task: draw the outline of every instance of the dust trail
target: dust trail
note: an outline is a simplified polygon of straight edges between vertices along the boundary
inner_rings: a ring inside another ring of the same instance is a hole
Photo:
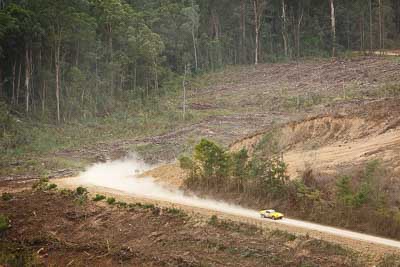
[[[171,190],[156,182],[150,177],[138,177],[144,172],[152,168],[134,156],[127,159],[103,163],[99,163],[91,166],[84,172],[80,176],[80,182],[83,184],[98,186],[118,190],[137,196],[170,202],[201,208],[233,214],[248,217],[258,218],[257,212],[252,210],[246,209],[236,205],[232,205],[224,202],[208,199],[204,199],[194,196],[185,195],[183,191],[179,190]]]
[[[80,175],[79,180],[73,182],[83,185],[92,185],[121,191],[135,196],[158,200],[216,211],[228,214],[241,216],[249,218],[258,218],[258,214],[256,211],[229,204],[224,202],[208,199],[204,199],[194,196],[188,196],[179,190],[172,190],[164,187],[156,182],[150,177],[140,178],[140,174],[152,168],[152,166],[147,165],[133,156],[128,159],[97,164],[90,167]],[[283,224],[299,228],[346,238],[398,248],[400,249],[400,241],[383,238],[365,234],[304,221],[285,218],[279,221],[274,221],[274,223]]]

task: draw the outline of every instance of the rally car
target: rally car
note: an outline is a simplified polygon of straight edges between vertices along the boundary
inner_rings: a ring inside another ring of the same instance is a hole
[[[275,211],[276,210],[268,209],[264,209],[266,210],[261,210],[259,213],[262,219],[263,218],[267,218],[271,219],[276,220],[282,219],[284,216],[283,214]]]

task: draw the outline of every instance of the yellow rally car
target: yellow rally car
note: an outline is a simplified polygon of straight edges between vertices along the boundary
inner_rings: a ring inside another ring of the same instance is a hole
[[[264,210],[261,210],[259,213],[262,219],[263,218],[267,218],[271,219],[276,220],[282,219],[284,216],[283,214],[275,211],[275,210],[270,209],[266,210],[268,209]]]

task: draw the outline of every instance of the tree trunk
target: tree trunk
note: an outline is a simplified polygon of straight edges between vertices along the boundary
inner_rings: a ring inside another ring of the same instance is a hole
[[[27,46],[25,49],[25,111],[28,116],[29,112],[29,108],[30,90],[30,65],[31,67],[30,61],[29,50]]]
[[[297,25],[296,30],[296,41],[297,57],[300,57],[300,48],[301,30],[301,26],[304,14],[304,9],[305,8],[301,7],[301,13],[298,17]]]
[[[18,107],[19,102],[20,92],[21,79],[22,69],[22,63],[20,60],[19,65],[19,67],[17,83],[16,92],[16,104]]]
[[[383,11],[382,0],[378,0],[379,6],[379,41],[379,46],[380,50],[383,50],[384,48],[384,30],[383,15]]]
[[[3,69],[1,65],[0,66],[0,98],[4,95],[2,94],[6,95],[5,94],[3,91],[4,86],[3,85]]]
[[[370,52],[372,55],[373,49],[373,23],[372,6],[372,0],[369,0],[369,15],[370,19],[369,24],[369,31],[370,47]]]
[[[383,2],[382,9],[381,8],[382,14],[382,23],[381,21],[382,25],[382,44],[384,51],[386,48],[386,26],[385,28],[386,24],[385,22],[386,16],[385,7],[384,3],[386,2]]]
[[[135,92],[136,91],[137,83],[137,64],[135,59],[134,70],[134,82],[133,86]]]
[[[77,44],[76,53],[75,62],[75,66],[77,67],[79,66],[79,62],[80,48],[80,43],[78,39]]]
[[[54,60],[55,64],[55,73],[56,91],[56,96],[57,116],[57,121],[59,124],[61,120],[60,117],[60,53],[61,45],[61,41],[60,39],[56,41],[55,50],[54,56],[55,56]]]
[[[96,93],[98,93],[99,78],[98,71],[98,51],[96,47],[95,62],[95,83]]]
[[[212,20],[212,25],[214,34],[214,38],[217,40],[219,40],[220,35],[219,28],[219,19],[214,8],[213,8],[211,12]]]
[[[399,34],[400,34],[400,2],[397,0],[392,0],[394,7],[395,19],[396,29],[396,33]]]
[[[183,111],[183,120],[185,120],[186,110],[186,80],[187,70],[187,66],[185,65],[184,77],[183,80],[182,84],[183,88],[183,103],[182,107]]]
[[[29,98],[31,106],[31,112],[34,112],[35,107],[34,98],[34,84],[35,86],[34,79],[34,75],[33,77],[34,69],[33,58],[32,47],[30,47],[29,52],[29,61],[30,65],[29,70],[30,70],[29,72],[30,78],[29,76],[30,84],[29,88],[30,90],[30,98]]]
[[[12,100],[11,102],[13,106],[15,103],[16,94],[15,90],[16,74],[16,67],[17,61],[15,58],[12,70]]]
[[[42,116],[44,116],[45,112],[45,107],[46,91],[46,80],[43,81],[42,90]]]
[[[329,0],[330,4],[331,12],[331,22],[332,40],[332,57],[336,57],[336,24],[335,11],[334,0]]]
[[[260,25],[259,15],[260,11],[259,10],[259,4],[258,0],[253,0],[254,17],[255,25],[255,65],[258,65],[259,53],[259,32],[260,28],[259,23]]]
[[[154,61],[154,66],[155,82],[155,88],[156,92],[158,92],[159,84],[158,80],[158,76],[157,65],[155,57],[154,56],[153,63]]]
[[[240,11],[241,14],[240,19],[240,29],[241,33],[240,44],[240,60],[242,64],[246,62],[247,60],[245,44],[246,40],[246,25],[245,27],[246,21],[246,15],[245,17],[246,9],[246,4],[245,0],[241,0],[241,6]]]
[[[352,39],[351,41],[352,34],[351,36],[351,27],[350,16],[349,11],[350,13],[350,6],[347,10],[346,15],[346,29],[347,45],[347,50],[350,50],[351,48]]]
[[[112,27],[110,23],[108,25],[108,39],[110,62],[109,62],[111,66],[111,71],[110,69],[111,75],[111,79],[110,83],[111,94],[114,95],[114,78],[113,61],[113,44],[112,31]]]
[[[194,51],[195,65],[195,69],[197,73],[198,67],[198,62],[197,47],[196,42],[197,44],[195,33],[195,26],[193,22],[192,29],[192,38]]]
[[[146,99],[150,98],[149,97],[149,80],[147,74],[146,76]]]
[[[286,8],[285,0],[282,0],[282,34],[283,38],[284,50],[285,57],[288,57],[288,40],[287,25]]]
[[[360,17],[359,27],[360,31],[360,51],[363,51],[365,54],[365,38],[364,21],[364,15],[363,13]]]

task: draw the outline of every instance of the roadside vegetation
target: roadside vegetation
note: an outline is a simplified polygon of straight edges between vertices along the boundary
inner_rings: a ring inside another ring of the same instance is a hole
[[[267,133],[259,143],[251,158],[244,149],[238,152],[230,152],[213,142],[205,139],[196,145],[192,157],[183,156],[179,159],[181,167],[187,171],[187,176],[184,182],[186,189],[206,195],[210,195],[219,198],[258,209],[266,207],[274,208],[283,212],[287,215],[316,222],[394,238],[400,238],[400,212],[396,204],[398,196],[389,189],[393,185],[386,170],[381,167],[379,161],[371,161],[361,170],[353,169],[350,174],[342,174],[332,177],[316,177],[311,169],[306,170],[302,176],[296,179],[290,179],[286,174],[286,164],[280,159],[273,133]]]

